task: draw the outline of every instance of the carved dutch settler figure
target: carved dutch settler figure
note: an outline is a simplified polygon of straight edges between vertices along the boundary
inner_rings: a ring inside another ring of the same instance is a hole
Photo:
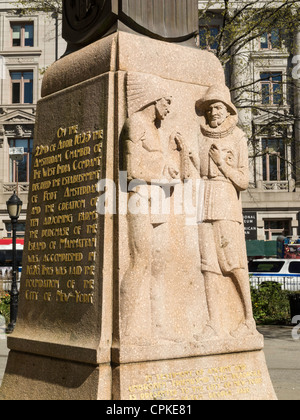
[[[200,143],[200,172],[202,180],[199,195],[200,203],[198,216],[201,260],[206,292],[209,316],[209,321],[204,332],[204,336],[210,338],[222,337],[221,317],[215,295],[216,287],[220,287],[223,276],[231,277],[243,304],[245,319],[236,330],[231,332],[232,337],[256,333],[255,323],[253,317],[244,233],[241,199],[241,191],[248,189],[249,179],[247,139],[242,130],[237,127],[238,118],[237,111],[230,98],[230,92],[226,86],[212,86],[207,92],[204,98],[197,102],[197,110],[201,117],[201,125],[202,139]]]
[[[161,203],[153,202],[163,195],[170,196],[172,187],[184,178],[184,168],[188,159],[180,133],[174,132],[166,141],[162,139],[161,132],[162,121],[166,119],[170,111],[172,98],[168,96],[161,79],[151,76],[129,73],[127,79],[127,87],[128,117],[122,133],[122,142],[124,146],[124,160],[128,181],[128,213],[127,217],[130,255],[130,265],[121,283],[121,293],[122,335],[129,344],[147,345],[154,344],[156,340],[165,339],[170,340],[170,333],[165,330],[165,289],[164,274],[169,251],[168,215],[161,212],[152,211],[157,203],[159,208]],[[135,311],[132,307],[134,302]]]

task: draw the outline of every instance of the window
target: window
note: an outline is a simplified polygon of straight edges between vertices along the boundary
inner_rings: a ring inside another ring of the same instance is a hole
[[[16,226],[17,233],[17,237],[20,238],[24,238],[25,234],[25,227],[26,227],[24,222],[18,222]],[[11,223],[5,223],[7,232],[7,238],[12,238],[12,227]],[[22,253],[21,251],[17,251],[19,254],[19,252]],[[21,261],[22,259],[22,254],[21,256]]]
[[[279,29],[274,29],[270,32],[263,33],[260,40],[260,45],[261,49],[269,49],[267,50],[277,49],[281,47],[281,44],[280,33]]]
[[[267,241],[270,240],[276,241],[279,236],[290,236],[291,234],[291,221],[289,220],[265,220],[265,238]]]
[[[11,78],[12,104],[24,104],[33,103],[33,71],[11,71]]]
[[[286,160],[285,145],[283,139],[262,139],[263,164],[263,181],[287,181]]]
[[[267,72],[262,72],[261,75],[261,90],[262,104],[267,105],[282,105],[283,101],[283,92],[282,85],[283,80],[281,72],[273,72],[275,73]]]
[[[281,270],[284,264],[284,262],[278,261],[273,261],[269,260],[271,261],[262,261],[264,262],[257,261],[253,261],[249,262],[249,272],[252,273],[279,273]]]
[[[215,50],[216,51],[218,49],[219,45],[217,38],[219,34],[220,28],[217,26],[214,26],[210,27],[200,27],[199,33],[200,37],[200,47],[203,49]]]
[[[33,23],[11,23],[12,42],[12,46],[15,47],[33,47],[34,43],[34,27]]]
[[[300,261],[298,262],[291,262],[289,266],[289,273],[294,274],[300,274]]]
[[[29,182],[30,173],[32,157],[33,143],[33,139],[13,139],[9,141],[9,148],[16,147],[24,147],[24,156],[23,161],[19,162],[18,164],[10,158],[10,182]]]

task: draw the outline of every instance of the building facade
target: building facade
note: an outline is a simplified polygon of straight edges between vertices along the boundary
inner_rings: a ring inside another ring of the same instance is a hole
[[[288,29],[284,30],[284,25],[276,25],[276,21],[264,22],[265,28],[255,35],[255,31],[247,33],[250,26],[249,19],[244,11],[244,29],[234,31],[234,23],[243,26],[239,11],[245,7],[245,1],[229,2],[231,8],[224,13],[224,1],[217,1],[207,10],[207,2],[199,1],[199,9],[204,13],[200,23],[200,47],[207,49],[223,58],[228,86],[231,87],[232,97],[239,111],[239,126],[245,130],[249,138],[249,149],[251,177],[250,188],[243,195],[243,206],[245,218],[246,237],[248,241],[248,256],[271,256],[277,251],[275,242],[278,236],[289,236],[295,239],[300,236],[299,225],[300,197],[300,162],[299,157],[300,131],[299,127],[300,107],[299,69],[300,57],[300,28],[296,10],[285,11],[278,21],[286,19]],[[274,6],[274,2],[265,1],[259,3],[262,11],[248,10],[259,21],[259,13],[268,20],[268,7]],[[222,55],[222,50],[219,43],[226,38],[228,33],[231,39],[223,49],[227,54]],[[222,30],[227,19],[228,29]],[[258,241],[262,242],[266,245],[264,249]],[[279,1],[275,6],[280,7]]]
[[[17,8],[13,8],[12,1],[6,1],[0,0],[0,238],[11,237],[11,226],[6,207],[6,202],[15,190],[23,202],[23,207],[18,226],[18,237],[24,236],[30,170],[33,146],[34,129],[36,114],[36,106],[40,96],[43,73],[52,63],[64,53],[66,45],[61,36],[61,19],[54,14],[41,12],[25,15],[19,12]],[[17,153],[22,153],[20,161],[16,160]]]

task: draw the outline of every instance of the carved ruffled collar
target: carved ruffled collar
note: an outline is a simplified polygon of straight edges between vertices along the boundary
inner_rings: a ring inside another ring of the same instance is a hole
[[[216,128],[213,128],[208,125],[204,116],[201,117],[201,121],[200,125],[202,134],[206,137],[218,139],[220,138],[224,138],[233,133],[234,129],[236,128],[238,120],[236,115],[230,115],[222,125]]]

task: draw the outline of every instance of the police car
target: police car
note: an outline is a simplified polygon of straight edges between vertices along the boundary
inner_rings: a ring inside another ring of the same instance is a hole
[[[249,265],[250,282],[253,287],[258,288],[262,283],[271,282],[277,283],[281,285],[282,290],[295,291],[300,291],[300,259],[258,259],[250,262]]]

